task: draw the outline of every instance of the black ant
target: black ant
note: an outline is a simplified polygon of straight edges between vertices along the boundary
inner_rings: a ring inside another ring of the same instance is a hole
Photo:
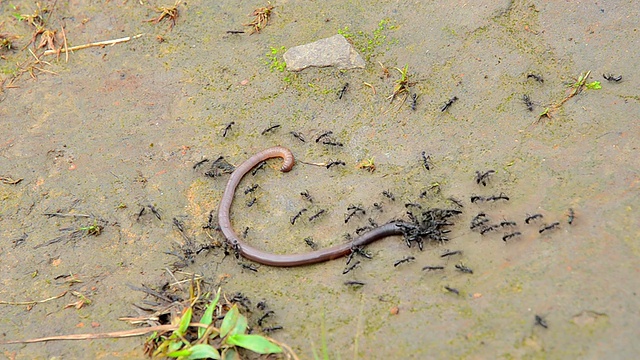
[[[273,332],[277,330],[282,330],[283,328],[284,327],[277,325],[279,326],[267,327],[269,328],[264,328],[261,330],[265,333]]]
[[[446,200],[448,200],[456,205],[461,208],[463,208],[464,207],[461,201],[455,198],[451,197],[450,197]]]
[[[502,227],[511,226],[517,226],[516,222],[512,221],[505,221],[507,220],[503,221],[498,225]]]
[[[266,166],[266,161],[263,161],[257,165],[253,170],[252,172],[252,176],[255,176],[258,171],[263,170],[264,170],[265,164]]]
[[[266,312],[259,318],[257,322],[260,327],[262,327],[263,321],[268,317],[274,314],[275,312],[271,310]]]
[[[484,197],[476,195],[472,195],[470,198],[471,203],[484,202],[482,201],[488,200]]]
[[[425,266],[421,269],[424,271],[439,270],[443,270],[444,268],[444,266]]]
[[[527,75],[527,79],[532,78],[537,81],[541,83],[544,83],[544,78],[543,80],[542,76],[535,74],[531,73]]]
[[[452,288],[448,286],[444,286],[444,288],[448,291],[457,295],[459,295],[459,290],[455,289],[456,288]]]
[[[239,263],[243,269],[249,270],[254,272],[258,272],[258,268],[253,264]]]
[[[214,210],[211,210],[208,216],[208,220],[207,224],[202,227],[204,229],[213,229],[217,227],[217,226],[214,225]]]
[[[417,93],[413,93],[415,94],[412,94],[412,101],[410,105],[412,110],[415,111],[416,111],[417,105],[418,94]]]
[[[447,110],[454,102],[458,100],[458,97],[456,96],[452,97],[454,98],[449,99],[441,109],[441,112],[443,112]]]
[[[535,315],[535,324],[540,326],[546,329],[548,328],[548,325],[545,319],[538,315]]]
[[[444,253],[440,256],[442,258],[455,255],[461,255],[462,253],[462,251],[458,250],[454,251],[448,251]]]
[[[143,215],[144,215],[146,208],[145,206],[142,206],[140,210],[137,215],[136,220],[137,221],[139,221],[142,216]]]
[[[296,215],[292,216],[290,220],[291,224],[294,225],[297,220],[303,213],[307,211],[306,207],[305,209],[304,207],[303,209],[299,211]]]
[[[262,131],[261,135],[264,135],[276,129],[281,127],[281,125],[280,124],[276,124]]]
[[[331,135],[334,133],[331,131],[327,131],[319,135],[315,140],[315,142],[317,143],[323,138]]]
[[[311,249],[316,250],[317,248],[317,244],[313,241],[312,237],[308,237],[304,239],[305,242]]]
[[[426,155],[426,151],[422,151],[421,155],[422,157],[423,165],[426,170],[430,170],[430,162],[431,160],[430,155]]]
[[[315,220],[327,211],[323,210],[325,209],[322,209],[315,214],[309,218],[309,220],[310,222]]]
[[[356,254],[368,259],[372,259],[373,257],[370,253],[366,251],[361,247],[352,247],[350,255],[351,258]],[[347,266],[350,262],[348,259],[347,264]]]
[[[344,269],[342,274],[346,274],[348,273],[357,267],[360,263],[360,261],[356,261],[354,264]]]
[[[390,191],[386,190],[385,189],[382,193],[385,197],[389,198],[391,201],[395,201],[395,197]]]
[[[233,121],[229,123],[225,126],[222,136],[225,137],[226,137],[228,133],[231,129],[231,127],[236,123]]]
[[[338,99],[342,99],[342,98],[346,92],[349,86],[349,83],[345,83],[345,84],[342,88],[338,93]]]
[[[161,215],[158,209],[153,206],[153,205],[150,204],[146,206],[150,209],[150,210],[156,217],[158,220],[162,220]]]
[[[251,192],[255,191],[259,186],[258,184],[253,184],[252,186],[247,188],[247,189],[244,190],[244,194],[246,195],[250,193]]]
[[[456,263],[455,268],[464,273],[466,273],[473,274],[473,270],[462,264],[457,264]]]
[[[208,159],[204,159],[194,164],[193,167],[194,171],[196,169],[205,163],[209,161]]]
[[[300,193],[300,194],[303,198],[312,203],[313,203],[313,199],[310,195],[308,191],[309,190],[306,190]]]
[[[569,225],[573,225],[572,224],[575,218],[575,213],[573,209],[574,208],[569,208],[568,211],[568,219],[567,221]]]
[[[364,215],[365,214],[366,214],[365,210],[362,207],[354,205],[350,205],[347,209],[349,212],[345,218],[345,224],[348,223],[349,220],[359,212]]]
[[[537,214],[531,215],[527,214],[527,218],[526,216],[525,221],[526,224],[530,224],[530,222],[535,220],[538,219],[542,219],[543,217],[543,215],[541,214]]]
[[[340,147],[345,146],[341,143],[336,141],[330,140],[325,140],[321,143],[327,145]]]
[[[415,257],[411,256],[408,256],[396,261],[395,260],[394,267],[396,267],[403,263],[408,262],[415,260]]]
[[[540,234],[544,232],[545,231],[551,230],[555,228],[561,224],[558,222],[554,222],[554,223],[547,225],[543,226],[539,231]]]
[[[488,201],[493,201],[502,200],[509,201],[510,198],[503,193],[502,192],[498,195],[494,195],[489,197],[484,200]]]
[[[367,283],[365,283],[361,281],[356,281],[352,280],[350,281],[345,281],[344,284],[345,285],[356,287],[363,286]]]
[[[534,103],[533,102],[527,94],[525,94],[522,96],[522,100],[526,107],[529,111],[533,111],[534,107]]]
[[[503,241],[505,242],[510,239],[514,237],[522,235],[521,234],[521,233],[516,231],[510,234],[505,234],[502,238]]]
[[[485,186],[487,185],[488,178],[490,175],[495,173],[495,170],[489,170],[485,172],[476,171],[476,183]]]
[[[472,219],[470,227],[471,231],[472,230],[483,225],[484,224],[490,221],[486,216],[484,213],[480,213]]]
[[[246,203],[247,207],[252,207],[256,202],[257,200],[258,199],[254,197],[254,198]]]
[[[499,228],[501,226],[497,225],[489,225],[485,227],[480,231],[481,236],[482,235],[484,235],[488,232],[493,231]]]
[[[346,164],[345,162],[340,160],[335,160],[337,161],[330,161],[326,166],[327,169],[331,168],[332,166],[343,165],[341,166],[346,166]]]
[[[355,232],[357,235],[361,235],[361,234],[366,232],[372,230],[372,228],[373,227],[365,225],[367,226],[360,227],[355,230]]]
[[[241,250],[240,245],[238,241],[234,241],[232,245],[236,259],[239,259]],[[246,234],[249,228],[248,227],[245,229],[244,236],[246,239]],[[226,256],[226,253],[225,254]]]
[[[302,142],[306,142],[306,141],[304,137],[300,132],[292,131],[291,130],[290,134]]]
[[[606,80],[614,82],[620,82],[622,79],[622,75],[617,76],[617,77],[611,74],[605,75],[607,74],[603,74],[603,76]]]

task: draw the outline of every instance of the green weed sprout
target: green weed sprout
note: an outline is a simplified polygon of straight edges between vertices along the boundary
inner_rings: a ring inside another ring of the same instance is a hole
[[[153,356],[164,356],[181,360],[206,359],[222,359],[237,358],[237,348],[243,348],[259,354],[273,354],[283,352],[282,348],[263,336],[246,334],[248,321],[246,317],[240,313],[235,303],[226,314],[219,329],[213,326],[214,314],[220,298],[220,288],[215,297],[207,306],[198,324],[192,324],[193,309],[192,305],[185,309],[180,319],[178,328],[169,336],[163,339],[158,348],[154,351]],[[186,337],[189,326],[198,326],[197,339],[190,342]],[[156,334],[147,341],[157,341]],[[210,342],[217,344],[216,348]]]

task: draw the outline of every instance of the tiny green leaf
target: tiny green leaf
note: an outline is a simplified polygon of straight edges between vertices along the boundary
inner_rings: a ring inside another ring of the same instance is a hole
[[[220,359],[220,354],[215,348],[210,345],[206,344],[198,344],[189,348],[171,352],[166,355],[169,357],[180,358],[186,360],[206,359],[210,358],[215,359]]]
[[[216,297],[210,302],[205,311],[201,319],[200,318],[200,323],[208,325],[211,325],[213,318],[213,314],[215,310],[220,297],[220,293],[221,289],[219,288],[217,292]],[[198,338],[201,338],[204,334],[206,330],[205,328],[198,328]]]
[[[601,89],[601,85],[599,81],[596,81],[586,84],[586,87],[589,89],[596,90]]]
[[[228,311],[223,320],[221,325],[220,332],[220,337],[225,337],[229,332],[235,328],[237,322],[240,315],[238,308],[237,310],[237,305],[233,305],[233,307]]]
[[[167,340],[169,341],[167,349],[168,354],[169,353],[173,353],[181,349],[183,346],[184,345],[181,339],[171,339]]]
[[[212,346],[207,344],[198,344],[193,346],[189,349],[191,352],[186,358],[186,360],[199,359],[205,359],[209,358],[214,359],[221,359],[219,352]]]
[[[173,358],[188,356],[191,354],[190,349],[183,349],[181,350],[173,351],[167,354],[168,357],[175,357]]]
[[[240,314],[236,323],[234,327],[230,332],[231,335],[236,334],[244,334],[246,331],[248,326],[248,322],[246,316]]]
[[[252,351],[260,354],[264,354],[281,353],[282,349],[277,345],[271,342],[267,339],[262,336],[258,335],[232,334],[226,339],[226,343],[230,345],[235,345]]]
[[[181,319],[180,318],[179,328],[175,332],[181,336],[185,334],[189,326],[193,313],[193,309],[189,306],[185,311]]]
[[[238,353],[235,348],[228,348],[224,350],[223,351],[222,356],[224,360],[240,360],[240,357]]]

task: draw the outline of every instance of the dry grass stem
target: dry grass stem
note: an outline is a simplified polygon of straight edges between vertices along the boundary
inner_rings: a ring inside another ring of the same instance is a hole
[[[60,52],[66,52],[73,51],[93,47],[102,47],[110,45],[114,45],[119,43],[126,42],[130,41],[130,40],[138,38],[145,34],[138,34],[138,35],[122,38],[111,40],[97,42],[80,45],[61,49]],[[49,55],[56,54],[56,51],[48,50],[43,53],[43,55]]]
[[[0,344],[21,344],[65,340],[88,340],[108,338],[122,338],[140,336],[155,332],[163,332],[176,330],[179,326],[178,324],[174,325],[169,324],[129,330],[101,333],[90,334],[86,333],[84,334],[62,335],[38,338],[23,340],[0,341]],[[199,323],[190,323],[189,326],[196,327],[207,328],[207,325]]]
[[[14,302],[12,301],[0,301],[0,304],[7,305],[34,305],[39,303],[43,303],[60,298],[66,295],[67,291],[65,291],[60,294],[43,300],[31,301]]]

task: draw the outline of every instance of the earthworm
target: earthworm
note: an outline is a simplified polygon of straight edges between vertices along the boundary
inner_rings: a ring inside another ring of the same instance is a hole
[[[403,234],[402,229],[402,223],[396,222],[391,222],[373,229],[363,234],[352,241],[327,248],[300,254],[283,255],[266,252],[253,247],[242,241],[233,229],[230,220],[230,210],[236,189],[242,178],[256,165],[268,159],[278,157],[283,158],[282,172],[288,172],[293,168],[295,161],[293,155],[289,149],[280,146],[276,146],[262,151],[254,155],[237,167],[230,177],[220,203],[218,215],[219,226],[230,245],[243,257],[261,264],[280,267],[289,267],[313,264],[339,258],[349,254],[355,248],[367,245],[373,242],[386,237]]]

